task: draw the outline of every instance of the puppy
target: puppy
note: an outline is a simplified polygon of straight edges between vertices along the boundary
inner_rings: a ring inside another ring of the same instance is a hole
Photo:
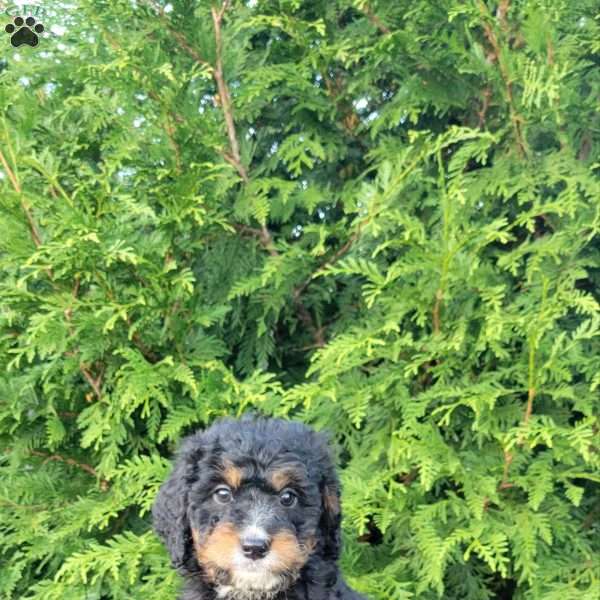
[[[171,475],[159,490],[152,512],[155,530],[168,549],[173,565],[186,579],[182,600],[367,600],[347,586],[340,575],[336,562],[340,551],[340,488],[325,436],[300,423],[246,416],[241,420],[225,419],[183,440]]]

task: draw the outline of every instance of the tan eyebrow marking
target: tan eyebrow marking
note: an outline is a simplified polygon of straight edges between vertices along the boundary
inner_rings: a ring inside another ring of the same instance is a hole
[[[225,461],[221,473],[224,480],[231,488],[237,488],[241,485],[242,477],[242,472],[239,468],[234,465],[229,461]]]
[[[296,483],[301,480],[301,473],[293,468],[288,467],[277,469],[270,473],[269,477],[270,483],[275,490],[280,491],[291,484]]]

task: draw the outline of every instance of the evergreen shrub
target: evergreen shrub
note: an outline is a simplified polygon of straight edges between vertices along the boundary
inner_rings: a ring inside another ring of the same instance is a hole
[[[180,583],[150,526],[149,509],[180,438],[224,415],[238,415],[248,410],[296,419],[333,432],[343,485],[344,573],[351,584],[374,600],[439,599],[597,600],[600,596],[600,353],[600,13],[596,0],[214,0],[77,0],[46,4],[39,46],[11,46],[5,33],[0,70],[0,598],[36,600],[174,600]]]

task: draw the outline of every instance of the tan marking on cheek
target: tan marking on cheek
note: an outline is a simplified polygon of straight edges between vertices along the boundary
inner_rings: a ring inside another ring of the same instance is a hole
[[[203,561],[201,557],[202,547],[200,540],[200,532],[193,528],[191,529],[193,542],[194,551],[198,564],[203,566],[204,576],[207,581],[212,582],[215,580],[215,569],[209,564],[203,564]]]
[[[231,570],[234,553],[240,545],[240,540],[237,532],[231,524],[218,524],[213,531],[203,543],[198,543],[196,547],[196,556],[199,563],[204,566],[209,576],[214,576],[214,567],[226,570]],[[196,536],[194,540],[196,545]]]
[[[237,467],[227,460],[224,464],[221,474],[224,480],[231,488],[239,488],[241,484],[242,478],[242,471]]]
[[[314,545],[314,541],[309,540],[302,547],[295,536],[290,532],[281,532],[274,535],[271,544],[271,552],[277,563],[278,570],[291,570],[300,568],[306,561]]]

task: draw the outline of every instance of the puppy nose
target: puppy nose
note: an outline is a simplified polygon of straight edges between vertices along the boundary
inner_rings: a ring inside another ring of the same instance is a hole
[[[262,558],[267,554],[270,544],[268,540],[263,538],[245,538],[242,542],[242,549],[245,556],[254,560]]]

